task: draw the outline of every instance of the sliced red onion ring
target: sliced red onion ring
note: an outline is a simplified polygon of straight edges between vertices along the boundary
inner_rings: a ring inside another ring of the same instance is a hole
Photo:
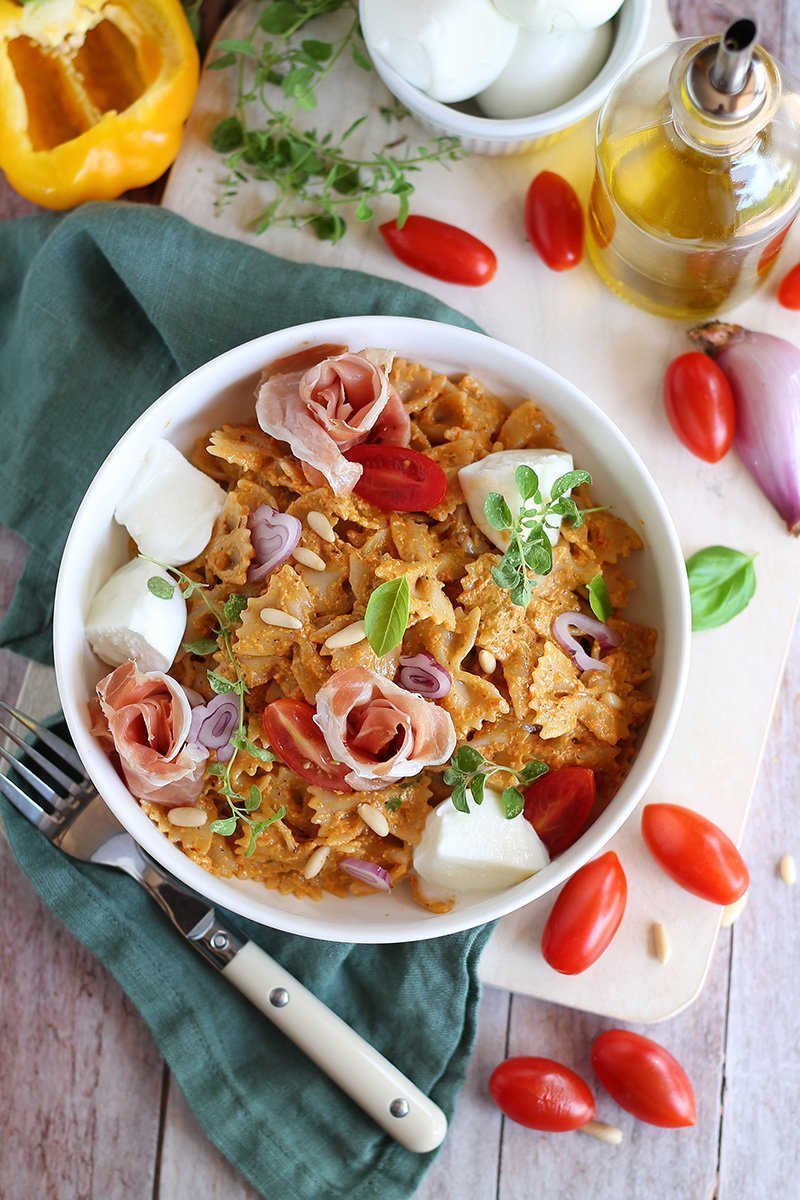
[[[362,860],[348,857],[341,860],[338,865],[344,872],[357,879],[368,884],[378,890],[387,893],[391,891],[391,879],[387,870],[375,864]]]
[[[400,667],[398,679],[399,685],[410,692],[420,695],[428,699],[438,699],[448,694],[452,685],[452,678],[448,671],[427,651],[422,651],[416,655],[401,657],[399,661]]]
[[[221,694],[216,696],[207,704],[193,708],[187,743],[198,743],[208,749],[216,749],[218,761],[228,762],[235,751],[230,739],[239,725],[239,701],[229,694]]]
[[[572,658],[580,671],[595,670],[610,671],[610,665],[589,655],[570,630],[575,629],[594,638],[603,650],[618,646],[622,640],[620,634],[601,621],[578,611],[560,613],[552,622],[552,633],[558,643]]]
[[[268,505],[262,504],[249,516],[248,523],[255,558],[248,569],[247,580],[252,583],[259,582],[289,558],[299,542],[302,529],[301,522],[294,516],[280,512]]]

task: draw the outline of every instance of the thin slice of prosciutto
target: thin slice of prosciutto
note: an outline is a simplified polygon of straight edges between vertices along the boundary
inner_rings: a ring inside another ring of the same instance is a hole
[[[456,744],[456,734],[450,715],[435,703],[399,687],[384,677],[360,666],[337,671],[317,694],[315,719],[334,758],[351,769],[345,778],[354,790],[366,791],[379,789],[396,780],[415,775],[425,767],[438,765],[450,759]]]
[[[186,745],[191,723],[191,705],[179,683],[162,672],[141,672],[131,660],[117,668],[98,683],[96,689],[99,711],[93,710],[93,731],[104,741],[113,743],[126,784],[136,799],[170,806],[192,804],[201,792],[208,750],[197,743]]]

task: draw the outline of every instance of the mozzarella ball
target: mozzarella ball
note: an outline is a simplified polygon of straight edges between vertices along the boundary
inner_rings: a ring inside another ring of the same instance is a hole
[[[517,118],[531,116],[552,110],[574,98],[596,77],[608,56],[613,38],[610,22],[595,28],[537,34],[521,29],[514,51],[502,72],[476,99],[483,113],[493,118]]]
[[[622,0],[494,0],[495,6],[500,13],[523,28],[532,31],[543,32],[594,28],[610,20],[621,7]]]
[[[93,650],[102,661],[115,667],[131,659],[140,671],[169,671],[184,634],[186,623],[186,604],[178,588],[167,574],[144,559],[136,558],[117,570],[99,590],[91,603],[86,624],[86,636]],[[152,594],[146,583],[154,575],[174,587],[171,597],[165,599]]]
[[[502,550],[506,549],[510,540],[508,530],[495,530],[488,521],[484,510],[485,502],[491,493],[498,493],[505,499],[513,518],[518,516],[521,506],[521,499],[515,480],[515,471],[518,466],[528,466],[536,473],[543,502],[549,501],[551,489],[556,480],[573,469],[573,458],[568,452],[556,450],[525,449],[495,452],[459,470],[459,482],[473,521],[492,543]],[[550,517],[545,528],[546,535],[554,546],[560,534],[561,518]],[[527,510],[538,511],[539,507],[531,498],[524,504]]]
[[[501,71],[511,55],[518,32],[517,25],[502,15],[490,0],[390,0],[362,0],[361,19],[365,41],[370,50],[377,52],[405,80],[438,101],[456,102],[472,97],[485,88]]]

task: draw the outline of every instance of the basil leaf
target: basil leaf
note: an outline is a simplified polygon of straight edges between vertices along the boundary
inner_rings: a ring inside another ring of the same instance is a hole
[[[750,556],[725,546],[711,546],[698,551],[687,560],[686,566],[690,590],[693,632],[720,626],[728,622],[745,608],[754,595],[756,588],[756,577],[753,563],[755,555]]]
[[[476,771],[481,767],[485,760],[481,752],[470,745],[466,744],[459,747],[454,754],[452,761],[453,766],[463,773],[471,773]]]
[[[214,692],[218,694],[238,693],[239,689],[238,682],[230,680],[215,671],[209,670],[207,674],[209,684]]]
[[[205,656],[214,652],[219,648],[216,639],[207,638],[183,643],[182,648],[185,652],[200,656]]]
[[[171,583],[165,579],[159,576],[153,576],[147,579],[147,587],[150,592],[158,598],[167,600],[172,598],[175,590],[175,584]]]
[[[509,507],[504,497],[498,493],[490,493],[484,504],[484,514],[491,527],[501,531],[511,527],[513,523],[513,518]]]
[[[226,818],[213,821],[209,826],[211,833],[218,833],[224,836],[230,836],[235,832],[237,823],[237,816],[233,816]]]
[[[451,799],[454,807],[457,811],[469,814],[469,808],[466,793],[466,785],[462,780],[454,789],[451,795]]]
[[[520,465],[515,470],[514,475],[515,483],[523,501],[526,501],[535,497],[539,489],[539,483],[538,478],[535,472],[531,467],[524,465]]]
[[[366,637],[374,652],[381,657],[400,644],[408,624],[410,608],[410,591],[407,576],[401,576],[382,584],[371,593],[364,616]]]
[[[607,586],[601,574],[596,574],[588,584],[589,601],[592,611],[599,620],[606,622],[612,614],[613,610]]]
[[[474,802],[478,805],[483,804],[487,775],[481,772],[474,775],[470,785],[470,791]]]
[[[514,787],[506,787],[502,793],[502,801],[507,819],[512,819],[516,817],[523,811],[524,805],[524,797],[518,788]]]
[[[550,500],[554,501],[561,497],[566,492],[582,484],[592,482],[592,478],[590,474],[583,470],[574,470],[564,474],[555,481],[550,491]]]

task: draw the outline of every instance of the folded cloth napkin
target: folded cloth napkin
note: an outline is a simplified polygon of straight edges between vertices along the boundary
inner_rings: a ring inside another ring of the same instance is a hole
[[[164,211],[122,204],[88,205],[63,218],[44,216],[0,224],[0,383],[4,429],[0,520],[18,531],[31,551],[0,635],[0,643],[41,660],[48,660],[55,576],[68,527],[88,484],[106,454],[141,411],[182,376],[232,346],[277,328],[326,317],[370,313],[400,314],[470,325],[467,319],[421,292],[356,272],[289,263],[254,248],[209,234]],[[73,862],[54,848],[5,804],[0,811],[12,852],[43,898],[64,923],[105,963],[141,1012],[208,1137],[266,1197],[287,1200],[398,1200],[413,1193],[434,1155],[416,1156],[397,1146],[179,937],[134,882],[111,871]],[[477,964],[489,927],[432,941],[387,947],[328,943],[284,935],[232,917],[256,941],[429,1094],[450,1117],[474,1041],[478,997]]]

